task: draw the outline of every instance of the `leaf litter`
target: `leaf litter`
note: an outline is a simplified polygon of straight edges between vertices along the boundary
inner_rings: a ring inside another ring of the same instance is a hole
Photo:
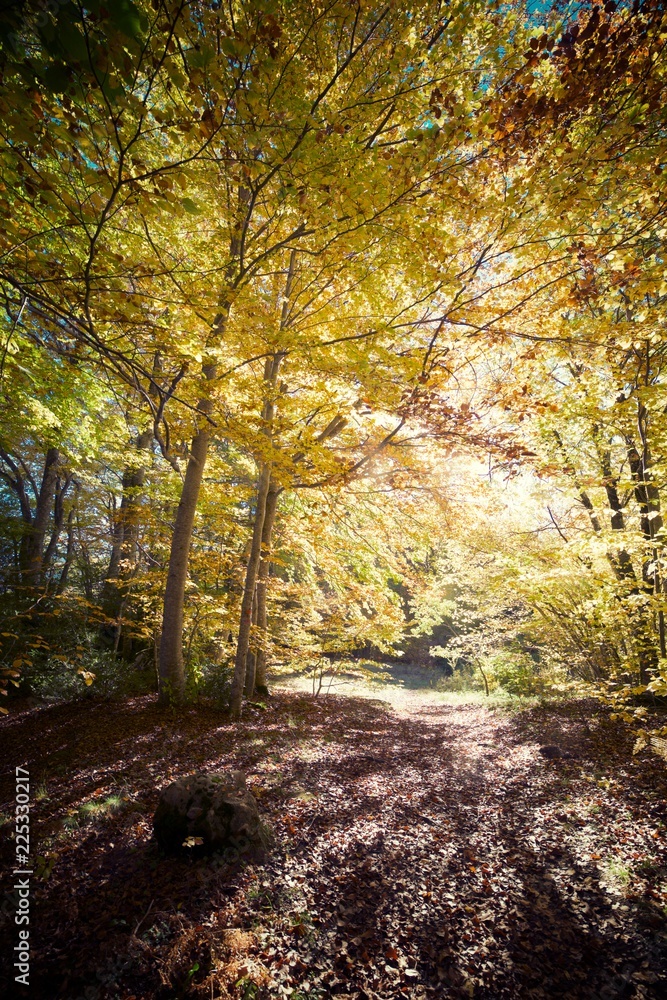
[[[173,997],[414,998],[655,998],[667,996],[667,872],[664,762],[649,753],[632,756],[632,738],[621,723],[587,701],[552,704],[509,715],[474,706],[450,707],[414,702],[398,711],[360,699],[279,693],[262,710],[249,707],[240,725],[209,708],[186,709],[180,718],[159,708],[149,696],[121,704],[55,706],[10,717],[0,723],[5,749],[0,791],[5,815],[11,811],[14,761],[29,766],[32,786],[47,789],[31,807],[32,832],[41,862],[32,884],[31,997],[97,1000],[168,1000]],[[187,772],[244,768],[271,836],[265,850],[238,856],[161,856],[150,832],[160,787]],[[2,906],[3,955],[10,955],[15,933],[11,891]],[[548,758],[539,752],[546,744],[562,747],[563,757]],[[5,837],[4,860],[11,865],[13,842]]]

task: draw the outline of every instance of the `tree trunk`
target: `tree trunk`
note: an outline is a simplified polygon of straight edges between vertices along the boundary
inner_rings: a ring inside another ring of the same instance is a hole
[[[187,578],[190,546],[197,504],[211,436],[208,419],[213,409],[207,390],[199,401],[197,409],[202,419],[197,433],[192,441],[171,543],[168,573],[163,605],[163,616],[160,639],[158,671],[159,700],[161,704],[177,703],[183,700],[185,688],[183,649],[183,631],[185,588]],[[220,311],[214,319],[210,341],[218,341],[222,338],[230,315],[231,303],[223,293],[219,301]],[[207,359],[202,366],[204,385],[209,386],[217,379],[218,369],[217,363]],[[238,255],[238,240],[235,236],[231,242],[231,259]],[[248,200],[239,188],[239,204],[247,204]],[[231,264],[226,277],[231,280]]]
[[[596,534],[600,533],[602,529],[599,519],[596,513],[592,502],[583,487],[570,460],[566,449],[559,432],[554,430],[553,435],[561,452],[573,483],[577,490],[579,499],[581,503],[587,511],[593,528]]]
[[[266,506],[271,480],[271,460],[262,463],[258,484],[256,512],[250,554],[248,560],[241,607],[238,640],[235,661],[235,668],[230,697],[230,711],[233,719],[240,716],[246,672],[246,665],[252,622],[253,605],[261,552]],[[274,398],[280,367],[285,356],[284,352],[278,350],[265,361],[264,378],[267,390],[263,406],[263,432],[271,443],[273,433],[273,422],[275,410]],[[289,324],[290,299],[295,270],[296,251],[292,249],[287,272],[285,290],[282,300],[280,331],[284,330]]]
[[[256,509],[250,553],[248,558],[241,606],[234,675],[230,697],[230,710],[232,717],[236,719],[240,716],[246,669],[246,660],[249,644],[255,588],[261,553],[261,544],[266,505],[270,482],[270,463],[263,463],[258,483]]]
[[[74,558],[74,553],[75,503],[73,503],[68,516],[67,531],[67,543],[64,564],[61,570],[56,589],[56,594],[61,595],[64,591],[67,584],[69,571]]]
[[[628,458],[632,477],[635,482],[635,497],[640,509],[640,526],[645,539],[652,544],[651,559],[644,559],[642,575],[645,594],[651,595],[659,589],[657,574],[657,551],[655,547],[655,537],[662,527],[658,490],[650,480],[650,457],[646,433],[647,414],[643,404],[639,403],[638,422],[640,436],[642,443],[642,455],[629,441]],[[649,683],[658,662],[658,654],[651,632],[650,609],[638,609],[638,628],[636,638],[638,648],[640,683],[645,685]],[[664,643],[664,624],[659,623],[659,640],[662,647]],[[652,558],[654,566],[653,575],[647,570]]]
[[[255,677],[255,691],[261,695],[268,696],[267,675],[267,594],[271,563],[272,533],[277,511],[277,507],[280,490],[272,483],[267,498],[262,536],[262,556],[259,569],[256,590],[257,621],[258,641],[256,656]]]
[[[182,640],[183,632],[185,589],[187,578],[190,546],[196,510],[211,435],[206,427],[197,433],[192,442],[174,527],[164,599],[158,670],[159,678],[159,701],[163,704],[183,702],[185,683]]]
[[[604,479],[604,484],[610,509],[612,513],[610,521],[613,531],[625,531],[625,521],[622,504],[618,493],[617,482],[611,471],[611,453],[606,450],[599,453]],[[609,561],[618,579],[629,581],[633,584],[633,592],[636,593],[636,576],[630,555],[625,548],[621,547],[617,552],[608,554]]]
[[[629,613],[633,628],[639,668],[639,679],[642,684],[648,683],[652,669],[657,663],[657,656],[651,633],[652,629],[648,608],[636,603]],[[598,428],[594,427],[593,432],[600,460],[605,490],[611,512],[611,526],[614,531],[622,531],[625,527],[622,505],[618,494],[616,481],[612,475],[609,452],[600,448],[598,437]],[[636,598],[640,589],[630,556],[623,547],[616,552],[608,551],[607,557],[617,579],[630,585],[630,595]],[[587,509],[594,531],[600,535],[602,527],[587,493],[583,490],[558,432],[554,431],[554,437],[569,468],[583,506]],[[629,441],[628,456],[632,474],[636,482],[640,481],[642,460]],[[642,529],[651,525],[642,509]],[[641,507],[643,495],[637,487],[636,497]]]
[[[88,601],[92,603],[95,597],[94,586],[94,572],[87,542],[77,515],[75,515],[76,525],[77,548],[80,556],[78,564],[85,596]]]
[[[256,651],[256,642],[252,642],[249,646],[246,656],[245,684],[244,693],[246,698],[250,698],[254,695],[255,685],[256,663],[257,652]],[[257,615],[258,611],[257,598],[257,584],[255,590],[252,609],[251,628],[251,635],[257,624]]]
[[[23,540],[21,559],[22,571],[22,581],[28,588],[35,588],[40,585],[42,576],[44,544],[56,488],[58,464],[60,457],[58,448],[50,448],[46,454],[43,473],[32,523]]]
[[[50,569],[64,524],[64,500],[72,481],[72,475],[68,474],[62,481],[59,476],[56,481],[56,485],[53,512],[53,529],[42,559],[42,576],[46,577]]]
[[[123,502],[125,498],[127,485],[126,481],[127,469],[123,476],[121,505],[117,508],[115,497],[112,497],[113,525],[111,535],[111,551],[107,570],[101,593],[101,605],[104,613],[110,617],[116,617],[120,599],[116,600],[118,590],[116,583],[119,573],[123,535]]]
[[[145,482],[145,471],[144,458],[140,453],[148,450],[153,439],[153,432],[147,429],[138,435],[134,444],[138,452],[133,463],[125,468],[123,476],[123,490],[120,508],[115,519],[111,554],[101,597],[102,609],[107,618],[114,621],[104,624],[101,628],[102,638],[118,649],[122,627],[121,615],[127,601],[129,585],[137,567],[139,529],[141,514],[140,494]],[[124,650],[125,659],[132,659],[131,640]]]

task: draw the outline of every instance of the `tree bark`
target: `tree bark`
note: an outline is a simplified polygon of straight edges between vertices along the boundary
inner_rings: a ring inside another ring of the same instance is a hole
[[[64,563],[62,567],[56,588],[56,594],[59,595],[63,593],[67,584],[69,572],[71,566],[74,558],[75,547],[74,540],[75,517],[76,507],[75,509],[76,499],[70,509],[68,517],[67,528],[67,544]]]
[[[250,698],[254,695],[255,685],[256,661],[256,642],[251,641],[246,656],[246,664],[244,693],[246,698]],[[251,638],[256,627],[258,610],[257,599],[257,583],[253,600],[251,623]]]
[[[201,428],[192,441],[172,538],[167,579],[164,598],[158,669],[159,683],[159,700],[161,704],[180,703],[184,699],[185,684],[183,651],[182,647],[185,589],[187,578],[190,546],[196,510],[211,435],[207,428]]]
[[[44,544],[56,488],[58,463],[60,458],[59,450],[55,447],[49,449],[46,454],[43,473],[32,522],[23,540],[21,556],[22,578],[24,585],[32,589],[40,585],[42,577]]]
[[[580,482],[578,476],[572,463],[571,463],[564,444],[559,432],[554,430],[553,435],[566,464],[566,468],[578,492],[579,500],[588,513],[591,524],[596,534],[601,533],[602,529],[599,519],[594,509],[593,503]]]
[[[648,446],[646,430],[647,415],[643,404],[639,403],[638,412],[638,424],[643,453],[639,453],[629,440],[628,457],[632,477],[635,482],[635,497],[640,509],[640,526],[644,537],[652,546],[651,553],[654,569],[652,574],[647,570],[651,560],[645,559],[642,570],[643,588],[647,596],[659,592],[661,588],[658,575],[658,553],[655,544],[656,535],[662,530],[658,488],[650,481],[650,454]],[[648,684],[657,665],[658,655],[656,647],[651,635],[652,629],[649,610],[641,612],[636,640],[638,648],[640,684]],[[664,618],[658,618],[658,635],[661,651],[665,647]]]
[[[138,453],[134,462],[124,469],[122,500],[113,526],[112,547],[106,577],[102,588],[101,603],[103,612],[113,623],[104,624],[101,628],[102,638],[112,644],[114,649],[118,648],[122,626],[121,613],[126,603],[130,581],[135,572],[138,560],[138,543],[141,514],[140,492],[145,484],[145,467],[142,453],[147,451],[153,439],[153,432],[147,429],[137,436],[134,445]],[[124,653],[126,660],[132,657],[131,641]]]
[[[187,579],[190,547],[197,505],[211,437],[209,418],[212,411],[212,402],[206,392],[199,401],[197,409],[201,417],[198,430],[192,441],[172,537],[168,571],[164,597],[158,664],[159,703],[163,704],[182,703],[185,693],[185,680],[183,650],[183,632],[185,589]],[[223,299],[220,304],[221,310],[212,325],[217,340],[222,337],[229,318],[231,303]],[[202,367],[204,386],[210,386],[218,376],[218,364],[207,360]]]
[[[276,485],[271,484],[267,498],[262,535],[262,554],[258,574],[255,598],[257,610],[257,624],[258,639],[256,657],[254,685],[256,693],[264,696],[268,696],[267,675],[267,597],[271,563],[272,534],[275,521],[280,490]]]
[[[257,492],[256,509],[250,553],[248,558],[240,614],[239,628],[233,681],[230,696],[230,713],[235,720],[240,716],[245,678],[247,655],[251,630],[253,602],[261,551],[261,541],[270,481],[270,464],[265,462],[261,468]]]
[[[622,504],[618,493],[617,482],[611,471],[611,456],[609,450],[600,452],[600,458],[609,507],[612,512],[610,522],[613,531],[625,531],[625,522]],[[632,582],[636,593],[636,576],[630,555],[625,548],[621,547],[615,554],[610,554],[609,559],[618,579]]]
[[[64,500],[72,481],[72,474],[67,474],[63,480],[57,476],[53,510],[53,527],[49,541],[43,553],[41,571],[43,578],[47,575],[51,566],[64,524]]]
[[[652,628],[648,609],[638,604],[628,612],[634,629],[634,639],[638,662],[640,683],[647,684],[650,678],[652,669],[657,665],[657,653],[651,634]],[[624,515],[615,480],[612,474],[609,453],[599,447],[598,428],[594,426],[593,431],[603,474],[605,490],[611,511],[611,526],[614,531],[622,531],[625,527]],[[607,557],[617,579],[630,585],[630,594],[636,597],[641,592],[630,556],[623,547],[616,552],[608,551]],[[595,534],[601,534],[602,527],[588,496],[581,486],[558,431],[554,431],[554,436],[567,464],[583,505],[587,509]],[[639,484],[642,477],[642,458],[628,441],[628,456],[633,478]],[[650,530],[650,521],[641,502],[647,503],[642,485],[637,485],[635,495],[642,511],[642,530]]]
[[[250,553],[247,564],[241,608],[234,674],[230,696],[230,711],[232,718],[240,718],[246,672],[246,663],[249,646],[255,590],[262,549],[262,541],[267,499],[271,482],[271,461],[262,462],[258,484],[256,511]],[[266,392],[262,412],[263,432],[271,443],[275,408],[274,399],[280,368],[286,353],[279,350],[266,359],[264,373]],[[284,330],[289,324],[290,299],[295,270],[296,250],[291,250],[280,317],[280,331]]]

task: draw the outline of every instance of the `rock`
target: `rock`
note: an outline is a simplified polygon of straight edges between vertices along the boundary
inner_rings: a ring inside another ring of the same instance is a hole
[[[206,773],[202,772],[177,780],[162,790],[153,821],[154,834],[161,848],[169,852],[177,852],[188,838],[194,838],[193,843],[201,843],[205,849],[212,852],[223,851],[229,848],[242,849],[260,840],[260,825],[257,801],[245,787],[245,776],[242,772],[222,773]]]
[[[569,754],[565,752],[562,748],[556,745],[547,745],[539,747],[539,753],[545,758],[550,760],[560,758],[566,758],[570,756]]]

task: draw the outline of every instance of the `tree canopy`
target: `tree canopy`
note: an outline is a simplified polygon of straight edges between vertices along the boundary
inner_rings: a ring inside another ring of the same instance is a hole
[[[0,36],[0,244],[2,429],[0,433],[0,596],[4,691],[53,671],[94,689],[105,656],[130,678],[153,668],[162,701],[179,703],[199,692],[228,700],[235,717],[283,665],[315,666],[346,655],[415,656],[480,673],[485,686],[590,685],[630,718],[645,712],[644,699],[667,693],[663,496],[667,436],[663,346],[667,321],[664,247],[667,234],[665,96],[667,21],[658,1],[580,4],[353,2],[93,2],[11,8]]]

